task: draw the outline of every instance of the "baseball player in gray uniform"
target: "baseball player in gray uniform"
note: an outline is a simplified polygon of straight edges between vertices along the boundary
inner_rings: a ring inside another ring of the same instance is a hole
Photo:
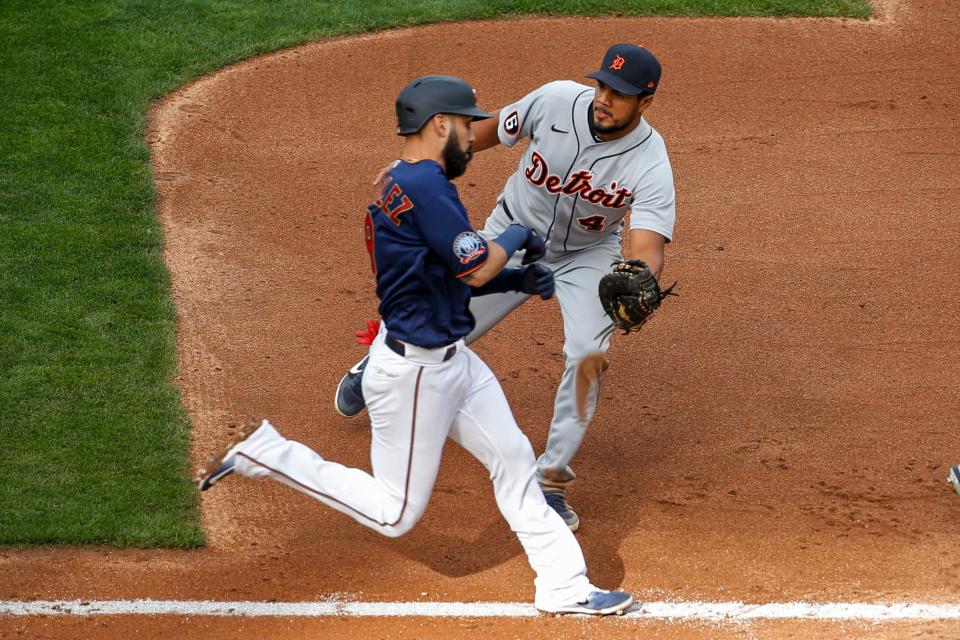
[[[663,139],[642,116],[652,103],[661,78],[661,65],[648,49],[630,43],[610,46],[598,71],[586,75],[596,81],[595,88],[571,81],[550,82],[493,114],[497,117],[476,123],[474,152],[500,144],[511,146],[524,139],[530,139],[516,172],[510,176],[480,235],[494,239],[513,223],[521,223],[545,238],[547,253],[539,262],[553,270],[564,326],[565,369],[556,394],[553,417],[544,452],[537,461],[537,478],[549,505],[558,512],[573,532],[579,527],[579,517],[566,501],[566,492],[576,476],[570,464],[581,444],[595,408],[596,396],[591,398],[586,421],[579,416],[575,405],[576,365],[588,354],[608,351],[612,323],[598,302],[598,283],[614,262],[622,261],[621,244],[623,230],[629,229],[631,258],[643,260],[658,277],[663,269],[665,244],[672,240],[675,218],[675,198],[672,171]],[[477,325],[465,340],[470,344],[531,296],[512,292],[473,298],[469,306]],[[336,411],[348,417],[358,414],[364,406],[361,383],[366,357],[343,377],[335,394]],[[518,267],[524,253],[518,251],[509,266]]]

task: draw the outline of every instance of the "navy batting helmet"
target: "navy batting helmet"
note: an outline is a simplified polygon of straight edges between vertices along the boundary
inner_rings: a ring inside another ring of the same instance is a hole
[[[430,118],[437,114],[445,113],[471,116],[474,121],[489,118],[490,114],[477,107],[475,91],[465,80],[454,76],[436,75],[429,75],[415,79],[401,91],[396,101],[397,133],[404,136],[418,132]]]

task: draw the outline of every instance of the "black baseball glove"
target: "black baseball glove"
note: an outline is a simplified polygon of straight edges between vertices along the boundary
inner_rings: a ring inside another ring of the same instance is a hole
[[[629,260],[614,263],[612,272],[603,276],[599,283],[599,297],[603,309],[612,320],[614,328],[622,330],[626,333],[639,330],[655,310],[660,306],[662,299],[670,295],[679,295],[671,292],[676,283],[661,292],[655,276],[642,260]]]

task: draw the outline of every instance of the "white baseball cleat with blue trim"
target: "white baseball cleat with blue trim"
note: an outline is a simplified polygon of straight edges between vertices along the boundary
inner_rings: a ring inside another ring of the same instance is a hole
[[[590,593],[584,601],[571,604],[554,609],[541,609],[542,612],[553,613],[599,615],[623,615],[628,607],[633,603],[633,597],[628,593],[621,591],[614,591],[598,590]]]

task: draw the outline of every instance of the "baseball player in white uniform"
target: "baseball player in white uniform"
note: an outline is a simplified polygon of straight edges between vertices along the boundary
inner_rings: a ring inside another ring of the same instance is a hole
[[[229,474],[275,480],[324,503],[385,536],[396,537],[408,532],[423,515],[436,479],[445,442],[450,437],[485,465],[492,479],[497,505],[522,545],[535,572],[535,606],[546,612],[600,614],[622,613],[633,601],[627,592],[599,590],[588,581],[583,555],[576,539],[546,501],[535,483],[535,460],[532,447],[515,422],[499,383],[486,364],[465,345],[463,339],[475,325],[467,304],[471,297],[517,291],[549,298],[555,290],[551,271],[538,263],[504,267],[512,255],[521,250],[530,258],[544,255],[544,241],[521,224],[508,224],[490,240],[480,237],[472,227],[452,180],[464,172],[472,154],[473,124],[491,116],[478,108],[472,86],[453,76],[424,76],[410,83],[397,98],[398,133],[406,137],[400,161],[391,170],[376,201],[370,205],[366,222],[383,323],[372,345],[363,382],[372,428],[371,453],[372,475],[326,459],[304,445],[284,438],[267,420],[249,427],[199,474],[198,485],[204,491]]]
[[[575,405],[575,373],[577,364],[588,354],[608,351],[612,325],[598,301],[598,283],[614,262],[622,260],[621,240],[624,229],[629,229],[631,258],[643,260],[658,277],[663,269],[665,244],[672,240],[675,221],[675,199],[672,171],[663,139],[642,116],[652,103],[661,78],[661,66],[649,49],[629,43],[610,46],[598,71],[586,75],[597,82],[596,88],[569,81],[557,81],[544,85],[475,126],[475,152],[500,144],[511,146],[524,139],[530,140],[517,169],[509,178],[481,234],[486,239],[494,238],[514,222],[527,226],[545,239],[547,251],[539,263],[552,269],[564,324],[565,369],[556,394],[553,418],[545,448],[537,463],[537,478],[549,505],[560,514],[571,530],[576,531],[581,519],[566,501],[566,491],[576,476],[570,464],[583,440],[588,423],[579,417]],[[477,325],[465,340],[470,344],[531,296],[511,291],[472,299],[470,307]],[[366,359],[345,375],[337,389],[334,405],[343,416],[357,415],[364,405],[360,384]],[[586,415],[592,417],[597,399],[594,395]],[[522,252],[512,258],[509,266],[517,266],[522,258]]]

